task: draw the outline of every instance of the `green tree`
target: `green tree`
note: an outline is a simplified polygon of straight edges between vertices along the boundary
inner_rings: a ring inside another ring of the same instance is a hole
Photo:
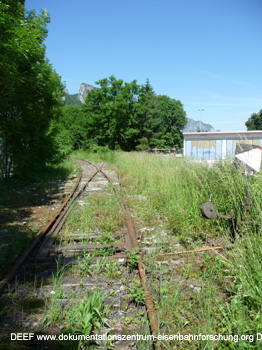
[[[253,113],[245,124],[247,128],[247,130],[262,130],[262,109],[257,113]]]
[[[127,151],[134,149],[140,130],[139,121],[137,117],[137,110],[136,106],[139,102],[140,87],[135,80],[130,83],[124,83],[123,80],[117,80],[114,76],[110,76],[109,79],[105,78],[95,83],[100,86],[100,88],[92,90],[88,93],[83,109],[87,119],[87,130],[90,142],[96,145],[104,147],[108,146],[111,150],[120,149]]]
[[[165,148],[172,148],[181,147],[183,142],[183,136],[181,130],[187,123],[186,114],[180,101],[167,97],[169,96],[156,95],[148,81],[147,81],[144,87],[144,96],[141,100],[144,109],[143,114],[143,128],[142,133],[143,137],[139,140],[140,144],[136,148],[140,150],[150,147]]]
[[[142,93],[140,107],[141,118],[140,116],[141,123],[141,136],[142,136],[139,140],[139,145],[135,146],[137,150],[143,150],[156,147],[161,148],[164,146],[161,137],[161,123],[162,123],[160,107],[156,97],[156,95],[148,80],[147,81],[144,87],[143,85],[141,91]]]
[[[87,148],[88,144],[87,127],[87,120],[82,109],[76,105],[68,105],[63,108],[63,111],[60,117],[59,122],[57,125],[59,129],[58,137],[59,143],[62,147],[64,153],[67,154],[74,150],[83,148]]]
[[[60,114],[62,103],[63,86],[60,79],[46,58],[44,41],[47,35],[47,26],[50,18],[44,9],[38,17],[34,12],[26,13],[22,2],[15,0],[11,1],[3,0],[0,4],[0,50],[1,54],[0,69],[0,127],[1,149],[1,176],[9,176],[12,168],[12,173],[25,173],[44,165],[48,162],[60,161],[60,157],[56,150],[54,121]]]
[[[141,150],[151,147],[181,147],[183,138],[180,130],[187,124],[186,114],[180,101],[175,100],[165,96],[156,96],[148,80],[145,85],[139,86],[135,80],[130,83],[124,83],[123,80],[118,80],[113,76],[96,82],[101,88],[90,91],[83,106],[84,113],[87,119],[87,134],[90,141],[89,148],[95,145],[128,151],[136,149]]]
[[[161,117],[162,120],[161,137],[164,142],[164,146],[169,148],[173,148],[182,147],[183,141],[183,135],[181,131],[187,123],[186,112],[184,111],[182,103],[178,100],[172,99],[167,96],[162,95],[158,95],[157,100],[159,104]]]

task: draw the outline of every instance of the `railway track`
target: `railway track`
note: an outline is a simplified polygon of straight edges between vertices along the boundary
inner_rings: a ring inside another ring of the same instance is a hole
[[[1,337],[10,338],[10,334],[33,332],[37,334],[69,335],[67,334],[97,335],[89,342],[82,341],[77,345],[82,349],[119,349],[142,348],[138,342],[131,340],[133,334],[145,334],[149,330],[143,329],[144,321],[148,316],[151,333],[156,333],[158,328],[152,301],[147,284],[132,219],[122,200],[121,188],[116,172],[106,169],[104,164],[96,164],[78,159],[82,170],[82,175],[70,195],[49,224],[42,229],[32,244],[5,277],[0,286],[2,297],[2,306],[0,326]],[[25,340],[24,345],[31,349],[55,349],[53,341],[36,341],[35,337],[30,342]],[[113,340],[106,340],[105,335],[114,335]],[[154,344],[150,342],[147,348],[153,348]]]

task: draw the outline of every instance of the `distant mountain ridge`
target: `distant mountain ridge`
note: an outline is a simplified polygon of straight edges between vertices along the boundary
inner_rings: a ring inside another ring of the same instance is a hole
[[[204,123],[201,121],[196,121],[192,119],[188,118],[187,119],[188,123],[182,131],[183,132],[196,132],[200,131],[205,132],[215,132],[215,130],[212,125]]]
[[[63,102],[64,100],[66,105],[76,105],[81,106],[85,101],[87,95],[89,91],[90,91],[96,88],[92,86],[92,85],[84,83],[82,83],[77,94],[69,94],[68,90],[66,88],[65,90],[65,94],[63,97]],[[182,131],[183,132],[196,132],[200,131],[207,132],[215,132],[215,130],[212,125],[208,124],[188,118],[187,119],[188,123]]]

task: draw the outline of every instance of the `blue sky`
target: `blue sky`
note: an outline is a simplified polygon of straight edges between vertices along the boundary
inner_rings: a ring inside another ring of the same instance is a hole
[[[261,19],[262,7],[262,0],[101,0],[25,0],[25,6],[27,10],[47,9],[51,17],[51,22],[48,27],[49,33],[46,42],[46,54],[52,64],[71,94],[77,93],[82,82],[95,86],[95,82],[113,74],[117,78],[129,82],[135,80],[142,85],[148,78],[157,95],[165,95],[181,101],[188,117],[197,120],[201,119],[199,109],[204,109],[201,118],[203,122],[211,124],[216,130],[227,131],[246,131],[245,123],[252,113],[257,113],[262,107],[262,47],[261,43],[262,25]]]

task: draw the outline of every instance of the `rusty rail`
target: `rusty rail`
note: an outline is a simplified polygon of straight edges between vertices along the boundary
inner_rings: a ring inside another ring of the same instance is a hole
[[[148,288],[146,277],[143,265],[141,256],[138,254],[139,261],[138,264],[138,269],[141,281],[146,293],[146,304],[147,312],[150,324],[150,328],[152,333],[156,333],[158,330],[158,325],[156,316],[154,310],[153,302]],[[124,213],[127,225],[127,227],[129,234],[131,238],[131,243],[130,245],[129,243],[127,248],[131,250],[135,248],[139,248],[136,236],[135,228],[131,217],[127,209],[121,200],[120,203],[121,208]]]
[[[102,168],[104,164],[102,164],[100,168],[93,174],[85,184],[79,191],[77,194],[74,190],[71,197],[69,198],[71,199],[70,203],[67,201],[68,206],[62,215],[60,215],[51,229],[45,236],[45,240],[41,246],[37,255],[36,260],[40,262],[41,261],[45,260],[51,247],[55,240],[54,236],[60,231],[62,227],[72,208],[72,205],[77,198],[81,195],[88,185],[97,174]]]
[[[146,304],[147,312],[149,320],[151,332],[154,334],[158,331],[158,324],[156,316],[154,310],[153,302],[149,291],[146,279],[146,275],[143,266],[142,259],[138,253],[139,260],[138,267],[139,275],[146,294]],[[135,228],[131,217],[126,207],[123,202],[119,199],[120,206],[125,216],[125,221],[126,221],[129,237],[125,237],[126,239],[127,249],[131,250],[135,248],[139,248],[136,236]],[[112,184],[114,192],[119,195],[119,193],[109,177],[103,172],[105,171],[100,170],[101,174]],[[81,161],[87,162],[93,166],[98,169],[97,165],[89,161],[81,159]]]
[[[51,238],[54,234],[58,233],[67,217],[69,214],[72,204],[78,196],[80,196],[85,189],[89,183],[101,170],[104,164],[103,163],[99,169],[91,176],[87,182],[77,194],[76,191],[79,185],[82,178],[82,173],[79,178],[76,185],[73,190],[62,205],[60,207],[55,215],[53,216],[45,227],[39,231],[38,235],[22,255],[15,263],[0,283],[0,295],[2,294],[6,284],[10,283],[20,266],[24,263],[38,243],[44,238],[45,239],[39,250],[37,260],[41,261],[45,258],[48,253],[48,249],[49,249],[53,242]]]
[[[24,262],[28,257],[35,247],[43,237],[47,236],[46,235],[52,228],[55,224],[59,217],[61,213],[76,191],[78,187],[82,177],[82,174],[79,178],[77,183],[70,195],[68,196],[66,200],[61,206],[57,212],[51,219],[48,223],[44,228],[40,230],[37,236],[31,244],[22,255],[15,263],[12,267],[10,271],[7,273],[3,279],[0,284],[0,295],[1,295],[7,283],[11,283],[10,282],[19,268]]]

